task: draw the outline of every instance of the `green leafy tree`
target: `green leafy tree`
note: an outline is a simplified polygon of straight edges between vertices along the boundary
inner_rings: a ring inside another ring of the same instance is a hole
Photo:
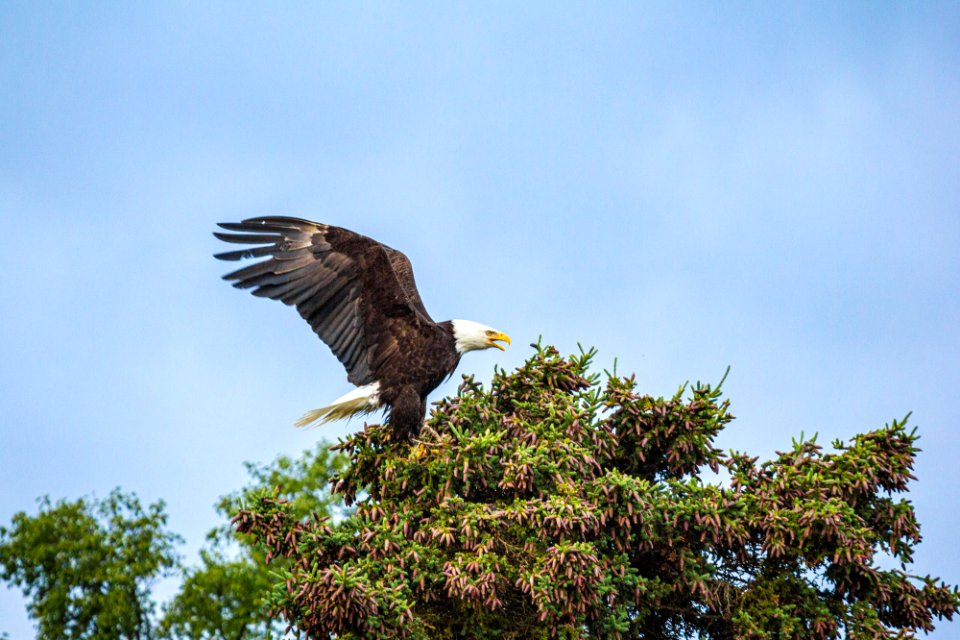
[[[699,384],[665,399],[640,393],[633,378],[589,374],[592,352],[564,359],[553,348],[538,348],[528,362],[514,373],[497,372],[489,390],[467,378],[456,397],[440,402],[414,446],[391,443],[385,427],[368,426],[339,445],[352,459],[336,480],[335,491],[357,510],[338,522],[304,514],[282,496],[264,496],[234,517],[238,530],[253,536],[277,572],[268,600],[276,613],[311,638],[372,638],[908,638],[933,628],[935,618],[951,618],[960,603],[960,591],[933,578],[911,576],[906,570],[921,533],[910,502],[895,495],[907,490],[918,437],[900,421],[834,445],[830,452],[804,437],[766,463],[741,453],[722,454],[712,442],[732,418],[718,388]],[[900,562],[903,569],[881,569],[884,555]]]
[[[150,587],[158,577],[170,574],[176,565],[175,545],[180,539],[165,529],[167,519],[162,502],[152,504],[145,510],[135,496],[115,490],[102,500],[86,499],[53,503],[46,497],[39,500],[39,513],[32,515],[22,512],[15,514],[10,527],[0,527],[0,578],[22,589],[28,600],[28,613],[38,624],[38,640],[145,640],[155,637],[154,604],[150,597]]]
[[[194,640],[238,640],[279,636],[285,625],[271,618],[264,598],[273,581],[267,564],[264,549],[250,544],[249,539],[239,536],[227,525],[209,532],[209,547],[201,552],[201,566],[185,570],[180,591],[164,608],[161,630],[164,637]],[[347,460],[345,455],[331,452],[329,444],[321,443],[297,459],[281,455],[271,464],[262,466],[247,462],[246,469],[253,481],[241,491],[221,498],[216,510],[227,518],[244,504],[253,503],[263,495],[285,500],[295,518],[305,518],[314,513],[324,515],[339,513],[341,508],[329,489],[332,476],[344,470]]]

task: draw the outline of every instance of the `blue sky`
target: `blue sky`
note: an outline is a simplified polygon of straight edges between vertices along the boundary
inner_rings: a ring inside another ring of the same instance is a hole
[[[246,482],[242,464],[301,452],[321,437],[340,437],[360,424],[304,432],[290,426],[300,414],[349,390],[343,370],[292,309],[235,291],[220,280],[214,223],[281,213],[346,226],[401,249],[412,259],[423,298],[434,318],[472,318],[512,334],[512,350],[468,355],[459,370],[489,380],[494,365],[516,366],[538,336],[568,352],[580,342],[600,348],[598,364],[636,372],[642,388],[665,395],[687,380],[716,380],[731,366],[726,388],[737,419],[718,443],[768,457],[801,432],[819,432],[823,444],[912,413],[922,437],[912,494],[925,533],[914,569],[960,583],[956,401],[960,382],[960,11],[955,3],[469,3],[4,3],[0,7],[0,271],[0,522],[35,507],[35,497],[105,496],[115,485],[168,505],[171,529],[185,535],[189,561],[218,519],[211,505]],[[15,639],[33,636],[19,593],[0,588],[0,629]],[[960,628],[955,621],[933,635],[945,639]]]

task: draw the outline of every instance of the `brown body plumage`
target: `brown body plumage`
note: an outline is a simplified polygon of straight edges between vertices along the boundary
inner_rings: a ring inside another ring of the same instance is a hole
[[[396,438],[412,438],[418,433],[426,411],[426,396],[454,371],[463,352],[474,349],[500,346],[494,340],[510,341],[507,336],[482,325],[465,321],[434,322],[425,309],[416,286],[410,262],[404,254],[370,238],[339,227],[286,217],[261,217],[237,223],[220,223],[221,228],[235,233],[214,233],[220,239],[231,243],[252,244],[260,246],[217,254],[218,259],[233,261],[265,257],[269,258],[228,274],[224,278],[258,296],[272,298],[294,306],[347,370],[349,382],[368,390],[355,396],[351,404],[332,405],[316,412],[313,418],[322,421],[383,406],[389,410],[389,423]]]

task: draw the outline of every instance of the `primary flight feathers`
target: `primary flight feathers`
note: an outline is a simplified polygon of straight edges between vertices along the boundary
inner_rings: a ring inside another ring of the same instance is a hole
[[[215,236],[228,243],[259,245],[215,254],[218,259],[236,261],[252,258],[267,258],[223,276],[237,288],[252,289],[253,295],[275,299],[294,306],[347,370],[349,382],[360,387],[327,407],[309,412],[298,425],[327,422],[385,407],[389,412],[388,421],[395,438],[413,438],[419,431],[426,412],[426,396],[454,371],[463,352],[494,347],[504,349],[497,341],[510,342],[509,337],[487,326],[461,319],[435,323],[427,312],[417,290],[411,265],[404,254],[363,235],[338,227],[290,217],[257,217],[237,223],[219,223],[220,227],[232,233],[215,232]]]

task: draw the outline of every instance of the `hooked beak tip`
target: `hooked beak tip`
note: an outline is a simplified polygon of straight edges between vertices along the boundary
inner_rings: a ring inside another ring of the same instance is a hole
[[[489,341],[490,345],[497,348],[502,351],[505,351],[505,347],[497,343],[497,341],[501,341],[506,342],[508,346],[511,344],[511,340],[509,336],[503,333],[498,333],[490,337]]]

